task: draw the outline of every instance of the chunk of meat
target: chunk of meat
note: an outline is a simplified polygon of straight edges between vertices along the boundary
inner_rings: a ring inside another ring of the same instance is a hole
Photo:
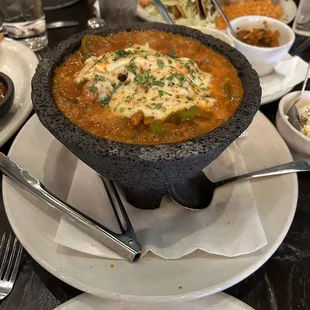
[[[144,115],[142,111],[138,111],[134,114],[133,114],[130,120],[132,126],[136,126],[141,123],[144,117]]]
[[[88,82],[83,86],[83,90],[82,94],[78,99],[79,103],[82,104],[91,104],[98,103],[97,89],[94,85],[93,82]]]
[[[144,125],[151,125],[154,120],[154,118],[152,117],[145,117],[143,120]]]

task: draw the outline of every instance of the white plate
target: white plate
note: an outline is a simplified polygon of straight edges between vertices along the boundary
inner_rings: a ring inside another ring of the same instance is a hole
[[[31,90],[31,80],[37,66],[38,60],[34,52],[23,44],[6,38],[0,42],[0,71],[5,73],[13,80],[15,89],[15,97],[13,105],[7,115],[0,119],[0,147],[20,128],[32,111]]]
[[[35,260],[51,273],[63,281],[83,291],[105,298],[123,301],[148,302],[150,303],[192,300],[221,291],[241,281],[258,269],[276,250],[284,238],[291,224],[296,208],[298,188],[296,175],[293,174],[252,181],[252,186],[258,209],[268,242],[264,248],[252,254],[231,258],[196,252],[180,260],[165,260],[150,254],[135,263],[122,260],[104,259],[70,251],[65,248],[56,246],[54,239],[61,215],[18,188],[11,181],[4,177],[3,182],[3,194],[5,209],[12,228],[24,247]],[[21,166],[40,179],[52,190],[55,178],[61,182],[61,187],[57,182],[57,188],[64,188],[64,192],[68,192],[68,180],[73,176],[67,175],[64,165],[72,165],[75,161],[71,160],[73,155],[56,140],[39,122],[35,115],[27,123],[19,133],[9,153]],[[249,171],[268,167],[293,160],[289,150],[275,128],[259,111],[249,129],[247,138],[241,139],[238,145],[242,151]],[[52,160],[64,164],[53,170],[45,163],[47,155]]]
[[[297,7],[294,1],[292,0],[280,0],[280,3],[282,7],[283,11],[283,13],[280,19],[280,21],[284,22],[284,23],[288,24],[295,18],[297,11]],[[147,21],[162,21],[161,17],[156,18],[152,18],[148,16],[145,10],[139,5],[138,4],[137,11],[137,15],[141,18]]]
[[[262,97],[261,104],[262,105],[275,101],[281,98],[286,94],[290,92],[294,87],[293,85],[293,87],[289,87],[285,89],[275,93],[268,95]],[[268,84],[272,81],[277,81],[279,78],[279,74],[278,74],[274,71],[273,71],[269,74],[264,76],[260,76],[260,84],[263,89],[268,88]],[[283,60],[287,60],[291,58],[292,58],[292,56],[288,54],[284,56]]]
[[[179,301],[179,302],[167,304],[143,305],[104,300],[100,298],[87,294],[82,294],[70,300],[54,309],[55,310],[147,310],[196,310],[252,310],[254,309],[237,299],[225,293],[219,293],[214,295],[194,301],[186,302]]]

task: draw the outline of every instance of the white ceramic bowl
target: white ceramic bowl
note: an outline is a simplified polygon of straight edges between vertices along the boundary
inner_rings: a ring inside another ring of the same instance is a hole
[[[264,22],[267,22],[267,27],[273,31],[278,30],[280,33],[280,46],[268,48],[253,46],[242,42],[234,37],[228,28],[227,31],[234,43],[236,49],[246,56],[249,61],[260,76],[269,74],[288,52],[295,40],[295,35],[292,29],[281,21],[263,16],[246,16],[238,18],[231,21],[232,27],[236,33],[239,29],[264,28]]]
[[[290,148],[294,149],[300,153],[310,155],[310,139],[304,135],[296,129],[289,123],[288,118],[286,114],[290,108],[290,104],[298,95],[300,91],[296,91],[288,94],[281,99],[278,109],[276,117],[276,125],[279,132]],[[305,91],[302,99],[297,103],[297,107],[302,107],[306,105],[310,105],[310,91]]]

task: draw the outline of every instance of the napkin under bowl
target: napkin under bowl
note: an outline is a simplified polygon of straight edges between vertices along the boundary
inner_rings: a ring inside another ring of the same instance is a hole
[[[140,210],[127,203],[121,191],[119,191],[128,214],[142,248],[142,257],[150,252],[164,259],[177,259],[198,250],[209,253],[231,257],[251,253],[263,247],[267,242],[265,234],[257,210],[251,184],[248,180],[229,184],[217,189],[212,202],[208,208],[198,211],[190,211],[176,204],[166,197],[162,200],[161,207],[155,210]],[[114,231],[119,232],[116,220],[101,180],[96,172],[76,158],[76,165],[70,165],[75,168],[66,201]],[[122,259],[119,255],[98,242],[81,230],[64,216],[60,222],[55,238],[55,242],[72,250],[72,256],[76,251],[105,258]],[[237,140],[209,166],[203,171],[213,181],[248,172]],[[60,165],[59,161],[54,165]]]
[[[262,88],[262,97],[270,95],[283,91],[287,89],[289,90],[295,86],[303,81],[307,72],[308,64],[299,57],[295,56],[288,59],[282,60],[279,64],[275,66],[274,70],[271,74],[260,77],[260,84]]]

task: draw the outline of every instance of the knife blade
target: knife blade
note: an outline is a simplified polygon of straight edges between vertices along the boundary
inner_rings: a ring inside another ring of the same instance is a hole
[[[119,234],[112,231],[100,223],[89,217],[85,214],[59,199],[53,194],[45,188],[43,184],[36,178],[32,176],[9,157],[0,152],[0,171],[12,180],[22,188],[51,207],[63,213],[87,233],[103,244],[119,254],[120,255],[132,262],[139,260],[141,253],[141,247],[135,237],[130,228],[128,233]],[[118,218],[118,222],[123,221]]]
[[[79,22],[75,21],[54,21],[56,22],[47,23],[46,25],[46,29],[48,30],[58,28],[70,27],[74,26],[78,26],[79,24]]]

